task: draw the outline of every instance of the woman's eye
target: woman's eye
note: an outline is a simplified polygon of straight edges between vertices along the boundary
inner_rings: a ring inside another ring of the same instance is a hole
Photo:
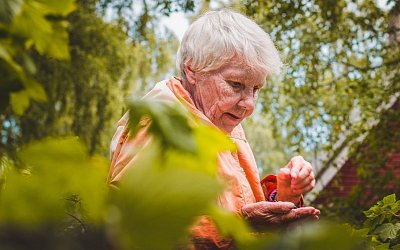
[[[228,81],[228,82],[233,88],[237,89],[241,89],[242,88],[242,84],[238,82]]]

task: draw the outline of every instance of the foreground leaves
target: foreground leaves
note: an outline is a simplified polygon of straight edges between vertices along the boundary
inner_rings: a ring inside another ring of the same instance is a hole
[[[188,229],[198,217],[205,214],[210,205],[215,203],[218,195],[222,191],[223,185],[216,179],[217,155],[220,151],[234,150],[233,143],[221,132],[213,128],[202,125],[192,127],[188,122],[186,117],[188,114],[179,109],[159,103],[136,102],[131,107],[131,124],[137,123],[144,114],[152,118],[148,131],[153,137],[152,142],[142,150],[135,163],[126,173],[120,183],[119,189],[113,193],[113,205],[111,212],[119,214],[118,218],[111,224],[118,229],[124,249],[131,249],[135,247],[142,247],[146,249],[173,249],[178,242],[185,243],[185,238],[188,234]]]
[[[195,149],[195,142],[192,133],[192,129],[188,123],[187,120],[188,111],[179,106],[166,105],[161,102],[132,101],[130,105],[129,122],[133,138],[141,127],[140,126],[142,119],[149,119],[151,116],[151,123],[149,127],[149,132],[159,138],[162,147],[172,147],[182,151],[193,152]]]
[[[5,223],[16,224],[29,227],[46,223],[53,223],[61,220],[67,216],[66,211],[66,207],[67,199],[73,195],[77,195],[83,200],[82,205],[85,209],[85,216],[93,222],[97,222],[102,218],[105,208],[105,202],[107,189],[105,185],[107,161],[98,157],[89,157],[85,149],[77,138],[50,139],[50,138],[45,140],[33,143],[25,147],[20,151],[19,156],[23,164],[23,168],[7,170],[4,188],[0,193],[0,222]]]
[[[393,249],[397,249],[394,244],[399,244],[400,240],[400,200],[396,200],[396,194],[392,194],[385,197],[375,205],[368,210],[364,212],[364,213],[367,218],[364,223],[364,227],[369,230],[369,234],[372,238],[372,242],[377,246],[385,245],[389,246],[393,246]]]
[[[398,220],[396,215],[387,218],[384,225],[379,225],[374,232],[368,229],[354,230],[350,226],[325,223],[308,224],[300,222],[278,232],[254,232],[240,216],[220,209],[216,204],[217,197],[225,185],[217,180],[217,156],[219,152],[235,150],[234,143],[219,130],[197,123],[195,127],[182,117],[179,117],[180,126],[187,126],[191,128],[182,134],[186,138],[192,137],[195,146],[193,151],[184,150],[168,141],[161,142],[163,135],[157,134],[168,130],[152,130],[152,141],[144,147],[133,166],[129,166],[117,189],[109,193],[105,181],[105,168],[109,163],[101,158],[88,156],[87,151],[75,137],[48,139],[30,144],[22,148],[18,154],[21,163],[16,167],[3,158],[0,162],[0,175],[3,188],[0,192],[0,245],[15,249],[24,249],[15,236],[28,239],[29,245],[33,243],[31,236],[38,237],[44,241],[40,249],[53,249],[67,245],[74,249],[81,248],[93,239],[100,247],[123,249],[173,249],[177,246],[186,246],[189,239],[189,229],[200,216],[207,215],[214,220],[220,233],[233,239],[239,249],[359,249],[365,249],[370,245],[372,249],[398,248],[397,235]],[[387,214],[388,208],[397,211],[397,202],[395,196],[389,196],[372,208],[367,214],[373,219]],[[80,224],[82,230],[77,234],[67,234],[65,230],[56,231],[68,216]],[[379,241],[376,234],[381,238],[390,242]],[[164,115],[168,119],[174,119],[174,116]],[[178,116],[185,115],[177,111]],[[93,226],[99,230],[92,230]]]

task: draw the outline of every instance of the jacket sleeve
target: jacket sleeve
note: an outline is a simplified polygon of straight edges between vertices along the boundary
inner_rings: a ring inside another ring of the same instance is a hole
[[[150,120],[143,119],[139,124],[140,128],[138,133],[134,137],[130,135],[128,125],[128,121],[126,120],[123,122],[120,121],[118,125],[110,146],[111,160],[111,165],[109,171],[108,178],[108,182],[110,185],[115,187],[120,179],[129,167],[133,165],[137,157],[136,157],[140,152],[150,141],[150,137],[147,132],[148,127],[150,123]]]

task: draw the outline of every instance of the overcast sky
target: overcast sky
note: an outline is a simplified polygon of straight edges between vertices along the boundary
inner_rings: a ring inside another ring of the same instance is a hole
[[[189,26],[189,22],[188,20],[183,13],[173,13],[167,19],[166,17],[162,19],[161,23],[173,31],[180,41],[181,41],[184,33],[188,27]]]

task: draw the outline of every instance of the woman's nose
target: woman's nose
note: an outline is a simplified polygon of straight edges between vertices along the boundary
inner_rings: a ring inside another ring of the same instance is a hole
[[[255,101],[256,101],[254,96],[253,93],[245,93],[247,94],[243,94],[240,101],[239,101],[238,105],[241,107],[251,111],[253,110],[255,105]]]

